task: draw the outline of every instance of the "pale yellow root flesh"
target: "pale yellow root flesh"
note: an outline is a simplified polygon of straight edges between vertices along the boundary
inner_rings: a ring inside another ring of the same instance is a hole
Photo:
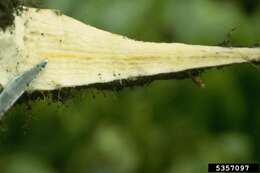
[[[82,23],[72,18],[57,13],[51,10],[39,10],[30,8],[24,12],[22,16],[16,17],[14,30],[11,28],[5,32],[0,31],[0,72],[0,85],[5,86],[11,78],[32,67],[43,59],[47,59],[49,62],[47,67],[31,86],[30,90],[52,90],[66,87],[85,86],[97,83],[106,83],[118,80],[140,77],[151,76],[160,74],[175,73],[192,69],[196,69],[248,62],[249,61],[260,61],[260,48],[229,48],[205,46],[191,45],[172,43],[152,43],[136,41],[117,35],[106,32]]]

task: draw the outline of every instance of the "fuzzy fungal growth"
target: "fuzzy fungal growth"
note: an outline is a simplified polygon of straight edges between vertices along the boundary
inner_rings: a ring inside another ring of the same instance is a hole
[[[35,91],[40,91],[59,90],[64,88],[85,87],[97,87],[108,88],[141,85],[157,79],[170,79],[191,77],[197,84],[203,86],[201,80],[196,77],[200,74],[201,70],[209,68],[230,65],[239,63],[256,62],[260,62],[260,48],[227,48],[219,46],[212,46],[190,45],[178,43],[156,43],[137,41],[121,36],[110,33],[82,23],[57,11],[45,9],[25,8],[17,15],[15,8],[20,4],[12,3],[11,8],[6,14],[11,13],[15,15],[14,18],[11,14],[9,23],[3,27],[4,31],[0,31],[0,85],[5,87],[12,78],[28,70],[38,63],[45,59],[48,60],[48,65],[36,80],[30,85],[30,90]],[[14,27],[10,27],[10,21],[14,22]]]

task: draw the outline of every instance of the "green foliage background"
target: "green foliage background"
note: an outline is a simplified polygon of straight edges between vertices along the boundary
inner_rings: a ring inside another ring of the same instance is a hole
[[[259,71],[250,65],[242,65],[223,69],[209,71],[202,76],[206,84],[206,89],[200,89],[189,80],[179,81],[157,81],[148,86],[131,89],[126,89],[120,92],[113,91],[107,92],[88,90],[74,93],[74,97],[64,103],[54,102],[47,98],[25,104],[19,104],[7,114],[0,126],[0,173],[69,173],[73,172],[82,173],[153,173],[157,172],[166,173],[188,173],[207,172],[207,162],[260,162],[260,142],[259,138],[260,124],[260,84]],[[43,0],[40,5],[47,8],[54,8],[62,10],[68,15],[99,28],[140,40],[215,45],[222,42],[230,30],[236,27],[231,40],[234,45],[251,46],[260,41],[260,0],[122,0]]]

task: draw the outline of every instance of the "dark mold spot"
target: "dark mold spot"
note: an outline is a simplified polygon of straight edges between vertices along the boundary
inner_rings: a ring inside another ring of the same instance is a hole
[[[23,38],[24,41],[27,41],[28,39],[25,35]]]
[[[15,17],[15,15],[19,15],[23,10],[27,10],[24,8],[23,7],[24,5],[27,6],[37,7],[38,5],[37,0],[0,0],[0,30],[6,30],[6,28],[13,25]]]
[[[14,21],[14,16],[20,12],[22,8],[22,4],[23,4],[21,0],[1,0],[0,3],[0,28],[2,28],[2,30],[5,30],[7,27],[12,25]]]

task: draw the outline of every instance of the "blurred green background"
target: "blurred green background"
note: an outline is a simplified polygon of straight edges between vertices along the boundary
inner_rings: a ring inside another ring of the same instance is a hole
[[[114,91],[106,92],[91,90],[75,92],[73,98],[66,100],[65,104],[51,101],[48,97],[30,103],[18,105],[8,113],[0,125],[0,173],[7,173],[151,173],[192,173],[207,172],[207,163],[212,162],[260,162],[260,83],[259,70],[248,64],[216,70],[209,70],[202,76],[206,84],[206,89],[200,89],[189,80],[157,81],[148,86],[126,89],[119,92]],[[42,0],[39,5],[48,8],[61,9],[64,13],[96,27],[133,38],[139,40],[162,42],[180,42],[198,44],[216,45],[224,40],[228,32],[233,28],[237,28],[231,39],[233,45],[251,46],[260,42],[260,0],[110,0]]]

